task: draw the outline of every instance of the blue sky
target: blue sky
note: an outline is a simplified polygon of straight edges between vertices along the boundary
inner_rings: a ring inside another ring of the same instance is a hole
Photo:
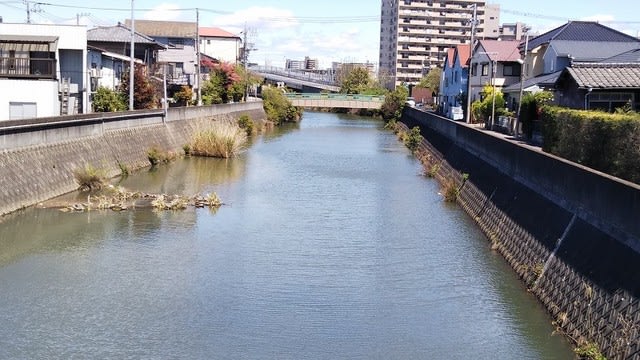
[[[196,21],[195,8],[200,8],[200,26],[217,26],[234,33],[240,33],[245,25],[249,28],[250,40],[256,48],[251,57],[251,61],[264,65],[282,66],[286,58],[301,59],[307,56],[319,59],[321,67],[329,67],[332,61],[378,62],[380,0],[329,0],[319,1],[297,0],[238,0],[230,1],[180,0],[134,0],[135,17],[142,19]],[[607,25],[635,36],[640,32],[639,6],[635,0],[613,0],[608,3],[616,6],[601,6],[607,2],[591,0],[538,0],[534,1],[512,0],[495,0],[489,2],[501,4],[501,23],[521,21],[533,27],[534,31],[545,31],[571,20],[597,20]],[[75,23],[79,16],[81,24],[98,25],[111,25],[130,17],[131,0],[96,1],[92,0],[42,0],[40,5],[31,5],[33,23]],[[26,22],[26,7],[22,0],[0,0],[0,14],[5,22]]]

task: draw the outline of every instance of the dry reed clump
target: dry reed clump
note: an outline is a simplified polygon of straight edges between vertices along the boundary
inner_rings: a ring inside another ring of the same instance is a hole
[[[247,134],[245,130],[240,128],[237,124],[226,122],[214,122],[209,129],[200,131],[195,134],[191,148],[191,155],[204,156],[225,158],[229,158],[237,154],[245,145],[247,141]]]
[[[105,185],[107,177],[107,172],[103,169],[97,168],[87,163],[83,168],[78,168],[73,171],[73,175],[76,181],[79,185],[80,191],[88,191],[99,190]]]

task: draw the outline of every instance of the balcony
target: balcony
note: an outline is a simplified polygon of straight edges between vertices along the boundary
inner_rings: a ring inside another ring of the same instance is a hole
[[[56,79],[56,59],[40,58],[27,58],[5,57],[0,57],[0,77],[9,78],[38,79]]]

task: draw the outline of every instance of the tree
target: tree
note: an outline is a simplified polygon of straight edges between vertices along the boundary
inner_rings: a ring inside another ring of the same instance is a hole
[[[352,67],[348,72],[344,73],[341,82],[341,88],[339,92],[349,94],[360,94],[364,92],[371,87],[372,83],[368,70],[362,67]]]
[[[262,89],[263,107],[267,116],[267,119],[277,125],[283,122],[294,122],[299,120],[302,111],[301,108],[295,107],[284,95],[280,89],[274,88],[266,87]]]
[[[495,98],[494,95],[494,88],[489,85],[485,85],[481,93],[481,100],[477,101],[472,104],[472,114],[477,119],[488,120],[494,111],[496,117],[504,114],[505,110],[505,101],[502,93],[499,89],[495,89]],[[494,106],[494,99],[495,101],[495,109]],[[493,120],[494,124],[495,120]]]
[[[155,90],[146,73],[146,68],[144,65],[136,64],[134,78],[134,109],[148,109],[157,108],[158,104],[158,101],[155,94]],[[119,90],[125,100],[125,104],[129,102],[129,72],[127,71],[123,75]]]
[[[93,110],[97,112],[106,112],[123,111],[127,109],[127,105],[124,98],[119,92],[100,86],[97,90],[93,97],[92,106],[93,104]]]
[[[442,77],[442,69],[439,67],[433,67],[427,74],[427,75],[422,78],[418,85],[419,86],[425,88],[431,89],[434,93],[439,94],[441,75]]]
[[[243,78],[237,71],[239,69],[232,64],[223,62],[212,66],[209,80],[203,84],[202,93],[203,103],[206,105],[223,103],[227,103],[232,100],[235,101],[239,101],[242,99],[244,92],[244,87],[237,84],[242,84]]]
[[[398,86],[395,90],[386,95],[384,102],[381,107],[380,111],[382,116],[385,121],[395,121],[399,120],[402,114],[402,110],[408,97],[408,90],[403,86]]]

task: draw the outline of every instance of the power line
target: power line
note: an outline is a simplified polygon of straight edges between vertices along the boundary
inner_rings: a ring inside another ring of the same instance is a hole
[[[559,21],[578,21],[578,19],[574,19],[565,17],[549,15],[534,13],[525,12],[514,10],[501,8],[501,12],[509,14],[521,16],[526,17],[530,17],[538,19],[550,20]],[[602,23],[617,24],[640,24],[640,21],[628,21],[606,20],[599,20],[598,22]]]

